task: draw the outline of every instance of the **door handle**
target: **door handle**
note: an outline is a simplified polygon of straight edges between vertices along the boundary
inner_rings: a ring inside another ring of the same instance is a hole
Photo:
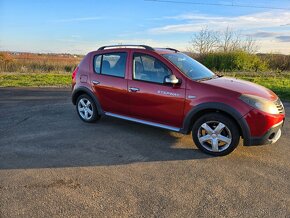
[[[101,84],[100,83],[100,82],[95,80],[94,80],[91,82],[95,85]]]
[[[135,87],[131,87],[130,86],[129,91],[134,92],[140,91],[140,89]]]

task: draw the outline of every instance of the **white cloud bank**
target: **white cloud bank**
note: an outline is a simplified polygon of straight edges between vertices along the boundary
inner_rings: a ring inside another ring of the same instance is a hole
[[[207,15],[203,14],[184,14],[176,16],[169,17],[165,17],[162,19],[175,20],[179,20],[181,24],[167,25],[149,29],[149,32],[153,34],[175,33],[179,33],[194,32],[199,31],[202,27],[206,26],[212,29],[219,30],[224,29],[229,26],[236,29],[247,30],[262,28],[268,28],[285,26],[290,19],[290,11],[271,11],[267,12],[257,13],[251,14],[232,17],[216,16]]]
[[[205,14],[201,14],[197,13],[193,14],[182,14],[175,16],[171,16],[160,18],[158,19],[170,21],[175,24],[170,24],[149,29],[147,32],[152,35],[181,34],[192,34],[199,31],[205,26],[212,30],[223,30],[229,27],[244,34],[253,36],[260,48],[259,52],[276,52],[290,54],[290,29],[288,30],[290,15],[290,11],[278,10],[274,11],[263,12],[244,15],[227,17],[223,16],[213,16]]]

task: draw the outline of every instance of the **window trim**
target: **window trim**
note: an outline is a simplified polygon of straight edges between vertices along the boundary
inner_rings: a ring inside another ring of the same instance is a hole
[[[152,81],[148,81],[139,79],[135,79],[134,76],[134,57],[136,54],[148,56],[158,60],[158,61],[168,69],[171,74],[169,75],[173,75],[173,73],[171,69],[164,63],[159,59],[155,57],[152,55],[145,53],[138,52],[134,52],[132,55],[132,80],[137,81],[149,83],[160,85],[167,86],[172,86],[171,84],[161,83]],[[141,57],[141,61],[143,65],[143,61]]]
[[[94,73],[98,75],[109,76],[117,78],[125,78],[126,76],[127,69],[128,55],[129,57],[128,52],[123,51],[119,52],[118,51],[114,52],[104,53],[99,54],[95,54],[93,57],[93,69]],[[103,58],[104,55],[117,54],[121,54],[119,53],[126,54],[126,59],[124,75],[123,76],[119,76],[107,74],[103,74],[102,72]],[[95,66],[95,61],[96,57],[99,57],[97,56],[101,56],[100,70],[99,74],[97,71],[96,73]]]

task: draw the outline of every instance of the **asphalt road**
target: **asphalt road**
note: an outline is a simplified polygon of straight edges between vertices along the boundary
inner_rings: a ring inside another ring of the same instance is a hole
[[[290,124],[289,120],[290,104],[286,103],[287,118],[282,138],[274,145],[251,147],[240,146],[230,155],[223,157],[212,157],[199,152],[193,143],[190,135],[186,136],[165,130],[107,117],[103,118],[96,124],[86,124],[79,119],[70,100],[70,91],[59,89],[0,89],[0,217],[66,217],[70,216],[113,217],[119,216],[148,217],[290,217]]]

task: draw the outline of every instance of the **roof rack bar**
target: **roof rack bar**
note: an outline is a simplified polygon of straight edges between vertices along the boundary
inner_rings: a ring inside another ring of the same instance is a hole
[[[147,50],[153,51],[155,50],[151,47],[146,45],[135,45],[129,44],[125,45],[127,44],[123,44],[121,45],[113,45],[103,46],[98,49],[99,50],[104,50],[105,48],[120,47],[142,47],[146,49]]]
[[[172,48],[166,47],[168,48],[164,48],[170,50],[177,52],[179,52],[179,50]]]

